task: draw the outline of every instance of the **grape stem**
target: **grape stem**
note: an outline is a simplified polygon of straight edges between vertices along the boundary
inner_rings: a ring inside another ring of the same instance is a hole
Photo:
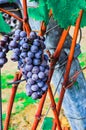
[[[23,80],[19,80],[12,82],[7,83],[7,85],[18,84],[21,82],[25,81],[27,79],[21,79]]]

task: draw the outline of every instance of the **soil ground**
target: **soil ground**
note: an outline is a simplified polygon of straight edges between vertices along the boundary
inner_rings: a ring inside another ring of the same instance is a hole
[[[31,130],[31,127],[33,123],[36,111],[38,107],[38,101],[37,103],[31,104],[26,107],[25,108],[25,109],[20,112],[15,114],[11,116],[10,122],[10,126],[8,130]],[[14,75],[17,70],[17,64],[12,62],[9,58],[9,61],[4,67],[2,70],[2,73],[5,74],[9,73],[10,74]],[[3,98],[7,99],[7,102],[4,102],[2,106],[2,110],[4,114],[7,110],[7,106],[9,98],[11,93],[11,89],[7,88],[8,89],[2,89],[2,99],[5,99]],[[40,130],[40,127],[43,120],[43,118],[45,114],[48,107],[49,107],[50,101],[49,95],[47,95],[47,96],[43,110],[42,117],[39,125],[37,129],[38,130]],[[82,37],[81,41],[80,45],[81,43],[81,48],[82,52],[85,52],[86,50],[86,44],[85,46],[86,38],[86,28],[83,28],[82,31]],[[69,124],[64,114],[63,110],[61,110],[60,119],[62,126],[62,127],[67,126],[69,126]],[[20,84],[18,88],[17,93],[20,92],[25,92],[25,82],[24,82]],[[15,105],[20,105],[21,101],[20,99],[19,101],[14,103],[12,113],[16,112],[15,107],[17,106]],[[53,117],[53,113],[51,109],[50,108],[49,114],[46,116],[50,117]],[[70,32],[72,35],[73,31],[73,27]],[[10,54],[9,52],[8,57],[10,57],[11,53]],[[54,88],[52,84],[52,86],[54,92]],[[57,95],[56,96],[57,98]]]

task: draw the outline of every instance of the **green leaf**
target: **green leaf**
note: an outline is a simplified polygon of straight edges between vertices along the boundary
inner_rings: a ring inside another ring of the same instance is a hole
[[[39,6],[36,11],[36,9],[33,10],[33,8],[30,12],[30,16],[36,19],[37,20],[44,20],[47,24],[49,20],[49,19],[47,11],[48,11],[48,13],[51,8],[53,13],[54,19],[55,20],[56,20],[61,27],[66,29],[67,27],[71,25],[75,25],[76,21],[77,17],[78,19],[79,13],[81,9],[84,10],[83,17],[82,15],[81,25],[79,26],[83,27],[86,26],[86,0],[71,0],[73,1],[69,0],[36,0],[34,1],[38,2]],[[35,0],[30,0],[33,1]]]
[[[35,8],[29,8],[28,11],[28,15],[34,19],[37,20],[41,21],[45,21],[46,24],[48,24],[49,20],[49,9],[47,7],[46,0],[44,1],[45,0],[40,0],[39,3],[39,7]]]

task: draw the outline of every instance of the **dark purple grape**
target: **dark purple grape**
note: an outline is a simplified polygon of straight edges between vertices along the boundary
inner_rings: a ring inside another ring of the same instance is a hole
[[[33,80],[31,79],[33,78],[30,78],[27,80],[27,84],[32,85],[36,82]]]
[[[47,84],[45,84],[42,88],[41,87],[42,91],[46,92],[48,88]]]
[[[27,57],[33,58],[34,56],[34,52],[33,54],[30,50],[27,55],[29,56]]]
[[[28,78],[31,78],[32,76],[32,72],[28,72],[27,75]]]
[[[9,45],[11,49],[13,49],[17,48],[18,44],[17,45],[16,41],[11,41]]]
[[[22,30],[17,29],[14,34],[15,35],[19,36],[21,31]]]
[[[39,66],[40,71],[44,72],[45,71],[45,67],[43,66]]]
[[[19,43],[20,46],[22,46],[24,42],[23,38]]]
[[[45,83],[48,79],[48,77],[44,77],[44,79],[42,79]]]
[[[41,59],[36,59],[38,58],[34,59],[33,60],[33,65],[40,65],[41,63]]]
[[[23,49],[28,50],[29,48],[29,44],[27,43],[23,43],[22,46]]]
[[[44,72],[39,72],[38,75],[39,78],[42,79],[46,76],[45,75]]]
[[[46,47],[43,41],[41,40],[40,39],[42,49],[44,50]]]
[[[41,50],[39,50],[36,54],[35,52],[35,57],[38,58],[42,58],[43,51]]]
[[[2,67],[5,63],[5,58],[0,58],[0,66]]]
[[[19,56],[16,55],[16,53],[14,53],[11,58],[11,60],[15,62],[19,60]]]
[[[8,40],[10,40],[8,35],[4,35],[2,38],[3,41],[8,42],[10,41]]]
[[[21,40],[26,43],[28,42],[28,38],[26,37],[25,37]]]
[[[27,96],[31,96],[33,92],[31,89],[31,85],[27,84],[26,87],[26,92]]]
[[[34,66],[32,70],[32,73],[37,74],[39,71],[39,67],[38,66]]]
[[[24,37],[28,36],[27,35],[25,31],[21,31],[20,33],[20,37],[24,38]]]
[[[39,88],[37,84],[33,84],[32,86],[31,84],[31,90],[34,91],[38,91]]]
[[[19,48],[15,48],[14,50],[13,48],[13,52],[17,54],[15,55],[20,55],[20,49]]]
[[[38,75],[37,74],[33,74],[32,77],[32,78],[35,82],[38,78]]]
[[[2,47],[0,45],[0,52],[2,52]]]
[[[0,58],[5,58],[6,56],[5,52],[0,52]]]
[[[13,38],[13,40],[18,41],[20,40],[20,36],[19,35],[15,35]]]
[[[25,69],[27,72],[32,70],[33,66],[34,65],[30,65],[26,64],[25,67]]]
[[[4,45],[6,46],[2,48],[2,51],[6,53],[9,51],[8,45]]]
[[[3,47],[6,45],[6,42],[3,40],[0,41],[0,46]]]
[[[41,44],[39,39],[34,39],[33,44],[33,45],[40,46]]]
[[[44,53],[44,58],[47,62],[49,60],[48,56],[45,54]]]
[[[31,40],[32,39],[36,39],[37,36],[35,32],[31,32],[30,35]]]
[[[37,83],[40,88],[44,86],[44,82],[42,81],[41,81]]]
[[[26,56],[25,61],[28,65],[31,65],[32,63],[32,59],[28,57],[27,58]]]
[[[38,100],[39,99],[42,97],[43,91],[42,90],[38,90],[37,92],[38,96]]]
[[[20,54],[20,58],[26,58],[27,57],[27,53],[25,52],[23,52]]]
[[[44,72],[46,77],[47,75],[48,77],[49,71],[49,69],[46,69]]]
[[[30,49],[31,51],[31,52],[35,53],[39,51],[37,50],[39,50],[37,46],[33,45],[32,45]]]
[[[37,92],[33,92],[31,96],[33,100],[34,98],[34,100],[38,99],[38,95]]]

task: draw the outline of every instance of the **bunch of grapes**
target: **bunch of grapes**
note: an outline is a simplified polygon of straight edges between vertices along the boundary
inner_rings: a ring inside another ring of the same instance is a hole
[[[31,31],[29,39],[28,37],[27,39],[27,35],[25,31],[16,30],[12,40],[9,45],[9,49],[13,50],[13,54],[11,58],[14,61],[18,61],[18,68],[22,70],[23,76],[26,80],[26,94],[34,99],[38,99],[42,97],[42,95],[46,92],[48,87],[46,83],[48,76],[49,71],[48,60],[48,56],[45,54],[44,53],[45,46],[44,41],[45,40],[44,37],[36,36],[38,35],[34,32],[32,32]]]
[[[4,64],[8,61],[6,55],[6,54],[9,50],[8,46],[9,40],[9,38],[6,34],[5,37],[4,35],[0,41],[0,68],[2,68]]]

